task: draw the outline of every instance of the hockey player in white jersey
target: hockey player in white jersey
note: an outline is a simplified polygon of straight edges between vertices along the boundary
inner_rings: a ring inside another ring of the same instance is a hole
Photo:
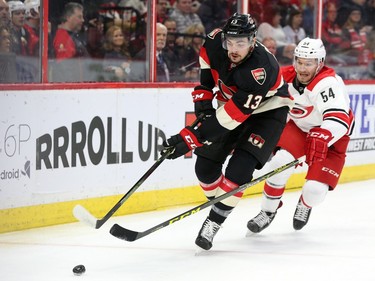
[[[354,117],[350,109],[348,93],[342,79],[335,72],[332,68],[324,66],[326,52],[322,41],[318,39],[305,38],[297,46],[294,53],[294,62],[292,66],[287,66],[282,70],[284,79],[289,84],[289,91],[295,101],[295,105],[289,113],[290,118],[282,134],[277,146],[277,150],[269,163],[271,170],[305,155],[308,168],[306,178],[293,218],[293,226],[295,230],[300,230],[307,224],[312,208],[323,202],[329,190],[334,190],[337,184],[345,162],[346,151],[349,141],[349,137],[354,125]],[[275,217],[277,210],[282,204],[281,200],[287,180],[293,173],[294,169],[289,169],[270,178],[265,182],[260,213],[248,222],[247,227],[252,233],[257,233],[268,227]]]

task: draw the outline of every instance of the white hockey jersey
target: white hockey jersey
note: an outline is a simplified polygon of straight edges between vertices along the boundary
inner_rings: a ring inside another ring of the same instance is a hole
[[[350,102],[346,87],[341,77],[337,75],[333,69],[325,66],[321,70],[307,86],[299,86],[294,82],[296,75],[293,65],[282,68],[284,80],[289,84],[289,92],[294,99],[295,104],[289,115],[296,125],[304,132],[309,132],[312,127],[321,127],[328,130],[332,133],[333,139],[330,143],[331,145],[343,136],[351,134],[354,124],[354,117],[350,107]]]

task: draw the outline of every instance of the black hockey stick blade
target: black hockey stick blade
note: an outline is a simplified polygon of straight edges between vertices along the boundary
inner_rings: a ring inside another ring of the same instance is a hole
[[[267,173],[248,183],[242,185],[231,191],[213,199],[195,207],[184,212],[172,218],[167,220],[144,231],[139,232],[127,229],[117,224],[113,225],[110,230],[110,234],[120,239],[127,241],[132,242],[150,234],[154,232],[170,225],[185,218],[202,210],[239,192],[241,192],[248,188],[257,184],[273,176],[298,164],[304,160],[304,156],[291,162],[273,170]]]
[[[156,169],[168,156],[172,153],[173,149],[170,149],[158,159],[156,161],[152,166],[137,182],[110,210],[105,216],[99,219],[94,216],[86,209],[80,205],[76,205],[73,210],[73,214],[78,220],[87,224],[96,229],[99,229],[107,220],[113,216],[113,215],[125,202],[141,185]]]
[[[78,220],[87,224],[93,228],[98,229],[107,221],[113,216],[113,215],[127,200],[143,183],[158,167],[169,155],[173,153],[175,147],[168,147],[162,156],[158,158],[154,164],[149,169],[134,185],[115,205],[111,208],[105,216],[99,219],[94,216],[86,209],[80,205],[76,205],[73,209],[73,214]],[[198,125],[199,122],[203,119],[203,115],[200,115],[191,125],[193,128]]]

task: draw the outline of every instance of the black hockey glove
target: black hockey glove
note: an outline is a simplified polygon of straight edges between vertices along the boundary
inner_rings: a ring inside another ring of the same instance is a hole
[[[197,131],[194,131],[192,128],[188,127],[183,128],[180,133],[170,137],[170,138],[163,142],[164,149],[162,150],[161,154],[164,155],[172,146],[174,149],[167,158],[168,159],[175,159],[186,154],[187,153],[191,150],[196,148],[202,146],[202,143],[198,140]]]
[[[201,85],[196,87],[192,94],[194,104],[194,108],[196,117],[201,116],[199,115],[203,114],[203,119],[204,119],[211,116],[211,115],[215,114],[215,110],[212,105],[212,101],[214,97],[212,90],[204,86]]]
[[[205,119],[215,114],[215,110],[212,105],[212,101],[206,100],[201,100],[203,101],[198,101],[194,103],[194,108],[195,114],[197,117],[201,114],[203,114],[203,119]]]

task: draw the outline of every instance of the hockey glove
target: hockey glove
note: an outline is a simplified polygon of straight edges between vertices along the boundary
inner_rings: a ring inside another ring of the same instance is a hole
[[[326,158],[328,150],[328,145],[330,141],[331,141],[333,137],[330,131],[322,128],[312,128],[308,134],[306,140],[305,149],[306,159],[305,161],[310,167],[313,163],[322,161]]]
[[[211,116],[211,115],[215,114],[215,110],[212,105],[212,101],[214,97],[213,91],[208,88],[203,86],[197,86],[193,92],[192,93],[193,100],[194,104],[194,108],[196,117],[201,116],[199,115],[203,113],[204,117],[204,119]]]
[[[174,149],[171,154],[166,158],[169,159],[175,159],[181,156],[198,147],[202,146],[202,143],[198,140],[197,131],[194,131],[192,128],[188,127],[183,128],[180,133],[170,137],[170,138],[163,142],[164,149],[162,151],[162,155],[165,154],[168,149],[168,148],[173,147]]]

